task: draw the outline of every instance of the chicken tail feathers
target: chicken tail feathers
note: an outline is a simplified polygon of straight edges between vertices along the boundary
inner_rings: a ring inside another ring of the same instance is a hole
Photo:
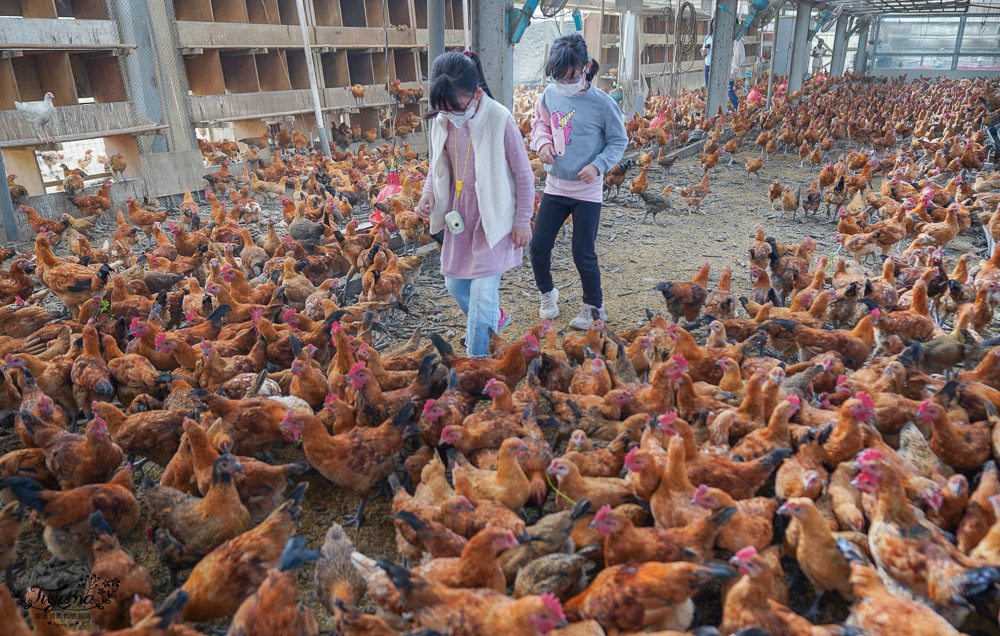
[[[306,550],[306,537],[300,536],[289,538],[286,544],[281,555],[278,567],[279,571],[284,572],[296,569],[308,562],[319,558],[323,556],[321,552],[313,550]]]
[[[390,516],[390,519],[400,521],[411,527],[414,531],[418,531],[427,525],[427,522],[412,512],[407,510],[402,510]]]
[[[584,497],[575,502],[570,514],[570,520],[577,521],[588,513],[592,507],[592,503],[588,498]]]
[[[164,630],[174,624],[179,619],[184,608],[187,604],[189,599],[188,593],[181,589],[177,589],[171,595],[167,597],[154,614],[155,618],[159,619],[155,626],[158,629]]]
[[[231,305],[226,304],[219,305],[215,310],[213,310],[207,319],[208,322],[213,323],[220,322],[228,312],[229,313],[232,309]]]
[[[734,506],[728,506],[716,510],[708,517],[708,521],[712,523],[719,528],[721,528],[728,524],[738,509]]]
[[[786,447],[782,447],[773,450],[759,460],[761,464],[769,468],[773,469],[780,465],[784,460],[793,454],[791,449]]]
[[[303,495],[307,488],[308,488],[309,482],[300,482],[289,495],[288,499],[276,510],[279,510],[287,505],[288,506],[289,514],[292,519],[297,519],[301,514],[301,507]]]
[[[41,483],[29,477],[15,476],[0,481],[0,489],[5,489],[9,488],[21,505],[23,505],[35,511],[42,511],[48,502],[42,493],[46,490]]]
[[[439,334],[431,333],[428,336],[443,359],[447,356],[454,356],[454,351],[450,344],[445,341]]]
[[[90,514],[89,519],[92,528],[95,534],[99,535],[113,535],[114,531],[113,530],[104,517],[103,513],[99,510],[98,510]]]
[[[375,562],[378,567],[385,571],[392,582],[403,594],[413,592],[415,588],[415,582],[410,571],[402,567],[383,559],[380,559]]]
[[[866,566],[869,565],[867,558],[857,546],[846,538],[842,537],[837,537],[837,547],[849,563],[855,563]]]

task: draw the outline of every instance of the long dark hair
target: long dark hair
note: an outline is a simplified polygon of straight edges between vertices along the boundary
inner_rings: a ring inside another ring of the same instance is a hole
[[[460,107],[459,96],[472,96],[478,88],[482,88],[484,92],[492,98],[492,95],[487,84],[479,57],[472,51],[457,52],[453,51],[442,54],[435,60],[432,68],[430,86],[428,97],[432,111],[425,116],[430,119],[443,110],[456,109]]]
[[[599,71],[599,63],[589,56],[584,39],[577,33],[571,33],[555,39],[545,66],[545,72],[547,76],[558,79],[582,69],[590,62],[591,66],[585,77],[588,82],[592,81]]]

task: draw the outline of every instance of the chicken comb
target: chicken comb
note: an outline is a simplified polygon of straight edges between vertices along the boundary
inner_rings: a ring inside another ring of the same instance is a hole
[[[282,316],[282,320],[287,322],[290,318],[294,317],[296,313],[296,309],[294,308],[289,308]]]
[[[560,600],[552,593],[542,593],[541,598],[543,603],[546,607],[559,622],[566,620],[566,619]]]
[[[159,348],[165,342],[166,338],[165,333],[160,333],[155,336],[154,343],[155,347]]]
[[[791,395],[786,398],[786,401],[796,406],[796,407],[800,406],[800,400],[798,396],[796,395]]]
[[[746,546],[740,550],[735,553],[736,558],[741,561],[745,561],[749,560],[753,558],[757,555],[757,549],[752,546]]]
[[[24,299],[19,296],[15,296],[15,301],[18,306],[21,307],[25,306],[26,303],[25,303]]]
[[[338,321],[334,321],[331,325],[331,332],[342,332],[343,330],[341,323]]]
[[[698,486],[696,490],[693,498],[699,500],[705,496],[708,492],[708,486],[703,483]]]
[[[859,400],[866,409],[870,410],[874,410],[875,406],[873,401],[871,397],[865,392],[860,391],[854,394],[855,399]]]
[[[353,377],[366,369],[366,363],[362,361],[359,361],[351,367],[348,375]]]
[[[867,448],[859,453],[858,457],[858,461],[869,463],[878,461],[882,459],[884,455],[881,450],[874,448]]]
[[[679,354],[672,354],[670,360],[679,367],[684,368],[688,368],[688,363],[686,359],[683,355]]]
[[[611,507],[609,504],[605,504],[596,512],[594,519],[595,522],[599,522],[603,520],[611,511]]]
[[[635,446],[626,453],[624,460],[624,464],[629,467],[634,460],[639,450],[639,446]]]
[[[537,338],[534,334],[528,333],[524,338],[525,342],[534,347],[538,347],[538,342]]]
[[[433,408],[434,404],[436,404],[436,399],[431,398],[425,401],[425,405],[423,409],[423,415],[427,415],[429,411]]]
[[[880,318],[881,314],[881,310],[878,308],[874,308],[870,313],[873,319],[877,320]]]
[[[261,318],[263,314],[263,309],[257,308],[252,310],[251,315],[251,319],[255,322]]]
[[[134,317],[131,321],[129,327],[130,332],[138,327],[141,321],[138,317]]]

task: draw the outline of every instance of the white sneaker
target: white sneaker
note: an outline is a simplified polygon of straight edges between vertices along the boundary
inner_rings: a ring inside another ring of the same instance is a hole
[[[580,330],[587,330],[595,320],[607,321],[607,317],[603,302],[600,308],[585,304],[582,306],[579,314],[569,322],[569,327]]]
[[[546,318],[553,319],[559,316],[558,301],[558,288],[553,288],[549,293],[540,293],[540,303],[539,316],[544,319]]]

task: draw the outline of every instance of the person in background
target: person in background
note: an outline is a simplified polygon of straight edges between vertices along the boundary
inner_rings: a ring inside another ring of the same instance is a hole
[[[825,66],[823,59],[824,55],[829,51],[829,47],[827,46],[822,38],[817,38],[817,43],[811,51],[812,63],[812,75],[815,76],[819,75],[823,70]]]
[[[551,81],[535,104],[536,116],[532,127],[531,144],[545,166],[547,177],[535,224],[530,254],[536,285],[540,294],[540,318],[558,317],[558,292],[551,277],[551,254],[557,234],[569,216],[573,217],[572,242],[573,259],[581,279],[583,305],[578,315],[570,321],[569,327],[586,330],[594,319],[606,320],[598,260],[595,247],[600,218],[603,190],[603,174],[620,161],[628,141],[620,109],[610,96],[591,84],[599,69],[599,64],[589,56],[584,40],[578,33],[572,33],[556,39],[552,46],[545,70]]]
[[[711,48],[713,40],[714,18],[709,22],[708,31],[701,52],[704,58],[704,70],[706,89],[707,89],[709,74],[709,68],[711,64],[712,52]]]
[[[492,99],[478,58],[472,51],[446,53],[436,59],[432,69],[429,96],[431,125],[429,170],[416,211],[423,218],[430,218],[430,233],[445,231],[440,257],[441,269],[448,290],[467,317],[466,348],[469,355],[475,357],[487,356],[491,331],[499,334],[510,322],[510,317],[499,305],[499,285],[502,273],[522,263],[522,250],[531,240],[530,222],[534,203],[534,178],[520,132],[510,112],[501,104]]]
[[[735,82],[742,74],[742,68],[746,57],[744,41],[742,35],[738,40],[734,41],[729,80],[729,99],[734,110],[738,109],[739,100],[735,90]]]

